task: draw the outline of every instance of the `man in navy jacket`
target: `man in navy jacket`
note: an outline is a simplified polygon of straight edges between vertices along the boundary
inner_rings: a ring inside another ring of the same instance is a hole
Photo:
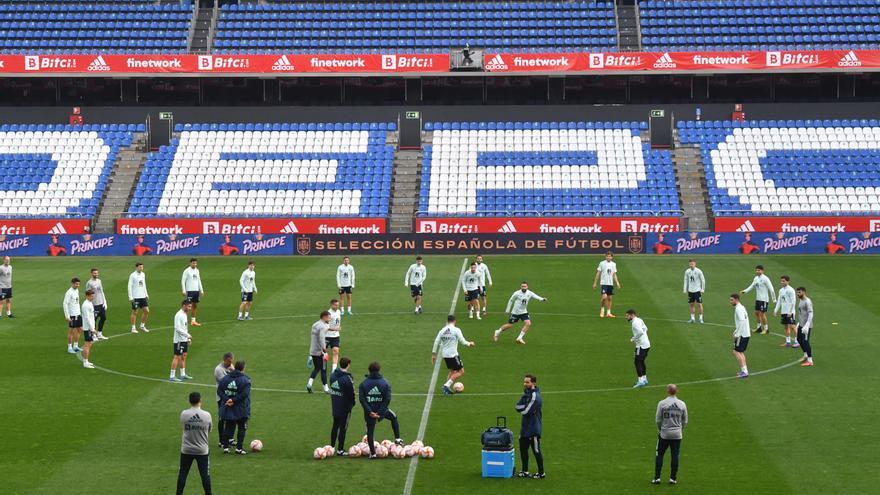
[[[545,476],[544,471],[543,454],[541,450],[540,441],[542,433],[542,401],[539,389],[536,384],[536,377],[530,374],[524,376],[524,392],[514,408],[522,415],[522,420],[519,444],[522,469],[516,476],[524,478],[529,477],[542,480]],[[528,473],[529,447],[533,452],[537,463],[538,471],[534,474]]]
[[[391,400],[391,388],[389,384],[380,373],[380,365],[377,361],[369,364],[369,373],[359,387],[359,399],[364,411],[371,460],[376,457],[374,435],[376,424],[383,419],[390,419],[395,437],[395,443],[402,446],[403,442],[400,436],[399,426],[397,415],[389,407]]]
[[[235,433],[237,426],[238,432],[235,453],[242,455],[247,454],[243,448],[247,427],[247,423],[250,416],[250,400],[251,380],[244,372],[246,363],[243,359],[235,362],[234,369],[221,380],[218,385],[218,394],[220,398],[220,417],[225,421],[226,429],[223,440],[223,450],[225,454],[229,453],[230,441]]]
[[[345,439],[351,411],[356,402],[353,380],[349,371],[351,360],[346,357],[339,359],[339,366],[330,376],[330,388],[333,422],[331,433],[331,445],[338,445],[336,456],[345,456],[349,454],[345,449]]]

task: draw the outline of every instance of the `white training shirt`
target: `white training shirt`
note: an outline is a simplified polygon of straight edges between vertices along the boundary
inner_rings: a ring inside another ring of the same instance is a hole
[[[631,324],[633,335],[632,341],[634,342],[636,348],[646,349],[650,348],[650,343],[647,332],[648,332],[648,328],[642,319],[638,317],[634,317],[631,322]]]
[[[96,331],[95,316],[94,307],[92,302],[87,299],[82,303],[83,329],[85,331]]]
[[[173,343],[178,344],[176,343],[186,342],[192,337],[188,332],[188,321],[186,312],[181,309],[176,314],[174,320],[174,330]]]
[[[520,315],[528,312],[528,304],[531,299],[536,299],[542,301],[546,299],[529,290],[523,292],[521,289],[514,292],[510,298],[505,312],[515,315]]]
[[[129,300],[148,298],[148,296],[145,279],[145,273],[135,271],[129,276],[128,291],[128,296]]]
[[[413,285],[418,286],[423,284],[426,279],[426,268],[424,264],[420,265],[413,263],[409,268],[406,273],[405,278],[405,285]]]
[[[765,274],[754,277],[752,284],[743,291],[747,293],[754,289],[756,290],[756,301],[768,302],[772,297],[775,302],[775,295],[774,288],[771,281]]]
[[[203,292],[202,281],[201,283],[200,273],[198,268],[192,268],[191,266],[186,268],[183,272],[181,280],[181,284],[183,292]]]
[[[481,277],[479,272],[468,269],[461,277],[461,281],[463,289],[467,291],[473,291],[478,290],[481,286]]]
[[[339,287],[355,287],[355,271],[353,265],[340,264],[337,269],[336,278],[338,288]]]
[[[340,336],[341,321],[342,317],[342,312],[341,308],[334,311],[332,308],[328,309],[331,318],[329,324],[329,328],[324,336],[334,338]]]
[[[600,274],[600,285],[613,285],[613,275],[617,272],[616,263],[613,261],[602,260],[598,265],[597,270]]]
[[[739,302],[735,307],[735,326],[734,337],[750,337],[750,333],[751,331],[749,321],[748,313],[744,306]]]
[[[65,318],[69,320],[72,317],[76,317],[81,316],[81,309],[79,301],[79,290],[72,287],[66,291],[63,301],[63,307]]]
[[[433,345],[432,353],[437,354],[439,349],[441,358],[453,358],[458,356],[458,344],[460,343],[466,346],[470,346],[468,342],[464,337],[460,329],[455,326],[450,324],[442,328],[438,333]]]
[[[684,285],[683,290],[692,293],[705,291],[705,278],[703,273],[700,269],[696,267],[692,269],[690,267],[685,270],[684,279]]]
[[[796,310],[796,304],[797,298],[795,289],[788,285],[789,286],[780,287],[774,311],[774,313],[778,313],[788,315],[794,315]]]
[[[0,289],[5,288],[12,288],[12,275],[13,269],[11,265],[0,265]]]
[[[257,292],[257,287],[255,281],[255,270],[251,270],[249,267],[242,272],[240,279],[240,287],[242,292],[246,293]]]
[[[92,305],[107,305],[107,303],[104,292],[102,282],[100,279],[89,279],[86,283],[86,290],[92,290],[94,294]]]
[[[477,262],[477,272],[481,275],[481,279],[480,286],[483,287],[490,286],[493,284],[489,268],[485,263],[481,263]]]

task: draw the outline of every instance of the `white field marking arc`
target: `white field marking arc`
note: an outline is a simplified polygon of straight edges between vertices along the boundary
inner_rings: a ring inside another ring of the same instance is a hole
[[[636,390],[631,387],[626,387],[547,391],[542,390],[542,395],[582,394],[631,391]],[[114,375],[155,382],[170,383],[167,378],[160,378],[138,375],[114,370],[95,365],[95,369]],[[735,375],[682,382],[676,382],[679,386],[703,384],[735,380]],[[520,392],[480,392],[464,394],[460,397],[519,396]],[[801,363],[800,359],[766,370],[750,372],[750,377],[772,373]],[[253,387],[254,391],[302,394],[306,394],[305,391],[298,390],[258,387]],[[262,320],[303,318],[309,318],[315,315],[287,315],[270,317],[254,318],[253,321]],[[599,318],[595,315],[558,313],[534,313],[550,316],[574,316]],[[664,321],[676,323],[688,323],[684,320],[645,317],[644,320]],[[394,396],[413,397],[426,397],[426,393],[407,393],[395,392]],[[194,382],[182,382],[190,386],[205,387],[214,389],[217,385]],[[358,313],[358,315],[385,315],[412,314],[408,312],[384,313]],[[701,325],[729,328],[733,325],[707,322]],[[226,320],[222,321],[206,322],[202,325],[218,324],[235,322],[238,320]],[[128,335],[133,335],[129,332],[108,336],[111,339]],[[163,327],[156,327],[152,331],[171,329],[170,325]],[[662,388],[666,385],[649,385],[642,388]],[[423,314],[442,314],[442,312],[427,312]],[[781,334],[770,332],[774,336],[785,337]],[[693,326],[698,328],[701,324],[694,323]],[[82,359],[81,355],[77,354],[78,359]]]
[[[429,416],[440,368],[440,364],[443,359],[439,356],[436,356],[435,362],[421,418],[417,435],[417,441],[423,441],[426,430]],[[408,470],[404,488],[403,495],[409,495],[411,494],[418,463],[420,456],[414,456],[411,460]],[[466,256],[463,260],[448,314],[454,314],[459,296],[463,277],[467,266],[468,259]]]

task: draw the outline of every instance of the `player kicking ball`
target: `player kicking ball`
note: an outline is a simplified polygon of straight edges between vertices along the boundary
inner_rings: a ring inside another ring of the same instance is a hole
[[[617,318],[612,313],[612,303],[615,284],[619,290],[621,287],[617,275],[617,269],[616,264],[613,260],[614,254],[608,250],[605,255],[605,259],[599,263],[592,287],[596,289],[597,283],[601,282],[600,313],[600,318],[608,317],[611,318]]]
[[[529,330],[531,325],[530,317],[528,311],[528,304],[530,300],[535,299],[543,302],[549,299],[540,296],[529,290],[527,281],[523,281],[519,291],[514,292],[511,296],[506,307],[506,312],[510,315],[507,323],[498,328],[493,335],[493,341],[497,342],[501,334],[519,321],[523,321],[523,326],[519,335],[516,340],[517,344],[525,345],[524,337]]]
[[[452,386],[465,373],[462,361],[458,352],[458,344],[460,343],[468,347],[476,346],[473,341],[467,341],[459,328],[455,326],[456,320],[454,315],[447,316],[447,325],[439,331],[433,345],[431,363],[435,366],[438,350],[439,349],[441,356],[444,360],[448,370],[447,380],[442,388],[444,396],[449,396],[453,395]]]
[[[461,278],[461,284],[465,294],[465,299],[468,306],[469,318],[473,318],[476,313],[476,319],[481,320],[480,309],[480,285],[482,277],[478,271],[476,263],[471,263],[470,269],[463,274]]]

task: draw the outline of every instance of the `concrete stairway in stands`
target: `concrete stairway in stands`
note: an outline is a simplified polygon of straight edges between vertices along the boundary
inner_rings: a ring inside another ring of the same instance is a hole
[[[193,22],[188,43],[188,50],[190,53],[205,54],[210,53],[212,45],[217,21],[216,17],[219,17],[219,11],[211,8],[197,8],[194,13]]]
[[[413,231],[413,221],[419,205],[419,194],[423,155],[422,150],[403,150],[397,149],[394,157],[390,204],[390,233],[409,233]]]
[[[676,146],[673,151],[673,165],[675,170],[681,205],[684,212],[684,227],[690,231],[708,231],[710,226],[711,209],[709,205],[705,171],[699,147],[682,145],[676,141]]]
[[[639,15],[637,2],[618,2],[615,8],[616,18],[616,23],[618,34],[618,47],[620,51],[641,51],[641,39]]]
[[[94,221],[94,233],[114,233],[116,229],[115,220],[123,215],[128,209],[136,184],[147,158],[148,152],[146,142],[146,135],[142,133],[137,133],[131,146],[121,149],[111,174]]]

